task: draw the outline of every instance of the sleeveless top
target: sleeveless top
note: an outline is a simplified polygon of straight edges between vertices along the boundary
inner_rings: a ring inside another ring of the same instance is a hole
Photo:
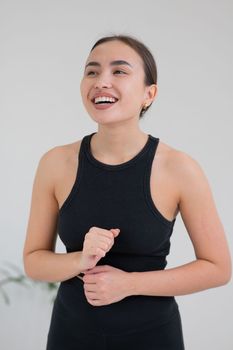
[[[149,135],[146,143],[139,153],[131,159],[121,164],[113,165],[102,163],[91,154],[90,139],[96,132],[83,137],[80,147],[78,168],[74,184],[68,196],[59,210],[58,223],[58,233],[68,252],[81,251],[86,234],[92,226],[108,229],[115,228],[121,229],[119,235],[115,237],[113,246],[105,256],[98,261],[97,265],[110,265],[128,272],[139,272],[165,269],[167,262],[166,258],[170,250],[170,239],[176,219],[170,221],[162,215],[153,202],[150,190],[150,177],[152,164],[160,138]],[[118,334],[133,330],[141,330],[152,325],[160,325],[167,322],[178,310],[178,305],[174,296],[147,296],[143,295],[129,296],[111,305],[93,306],[87,302],[83,288],[83,281],[76,277],[60,282],[55,308],[58,317],[63,317],[66,322],[76,322],[77,326],[85,332],[90,331],[101,331],[110,334]]]

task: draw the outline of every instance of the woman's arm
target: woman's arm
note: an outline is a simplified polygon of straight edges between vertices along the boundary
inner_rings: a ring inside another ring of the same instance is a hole
[[[53,282],[59,282],[74,277],[80,273],[79,264],[81,252],[63,253],[54,253],[57,236],[57,220],[59,209],[57,201],[54,194],[54,186],[59,164],[61,164],[63,155],[59,147],[55,147],[44,154],[40,160],[36,173],[33,186],[30,213],[27,230],[23,254],[24,268],[27,275],[32,279]]]
[[[179,207],[182,219],[192,242],[195,252],[196,260],[178,267],[157,271],[135,272],[129,274],[129,287],[132,295],[172,296],[188,294],[223,285],[229,282],[231,278],[231,258],[223,227],[218,215],[209,184],[203,172],[198,163],[186,154],[182,152],[176,151],[177,155],[173,159],[171,163],[172,170],[177,185],[180,190]]]

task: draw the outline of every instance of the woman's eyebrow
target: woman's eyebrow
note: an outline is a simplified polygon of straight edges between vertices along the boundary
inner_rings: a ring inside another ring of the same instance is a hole
[[[127,65],[131,67],[133,66],[128,62],[124,60],[115,60],[110,62],[110,66],[121,65]],[[96,66],[100,67],[102,65],[98,62],[94,61],[90,61],[90,62],[86,64],[85,69],[89,66]]]

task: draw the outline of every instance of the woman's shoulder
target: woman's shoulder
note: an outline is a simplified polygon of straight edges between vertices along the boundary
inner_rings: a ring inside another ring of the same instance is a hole
[[[201,166],[198,161],[194,157],[183,150],[178,149],[164,142],[160,141],[158,149],[158,156],[162,159],[165,166],[172,174],[177,176],[181,180],[197,176],[203,176],[203,171]]]
[[[38,170],[51,180],[53,182],[57,180],[64,175],[67,171],[71,171],[77,167],[79,150],[80,148],[81,140],[77,140],[77,141],[70,143],[55,146],[42,153],[38,163]]]
[[[74,142],[65,144],[57,145],[45,151],[41,156],[40,160],[51,163],[59,161],[68,161],[74,157],[77,158],[77,155],[79,151],[81,142],[81,139]]]

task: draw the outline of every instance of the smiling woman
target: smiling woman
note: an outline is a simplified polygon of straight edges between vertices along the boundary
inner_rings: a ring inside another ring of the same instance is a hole
[[[90,116],[98,125],[98,131],[87,135],[76,142],[51,149],[41,157],[34,181],[31,208],[24,251],[25,272],[32,278],[52,282],[61,281],[54,304],[47,341],[47,350],[98,349],[115,350],[132,348],[136,350],[185,350],[179,306],[174,296],[192,293],[226,284],[231,279],[231,259],[223,227],[219,218],[209,184],[199,164],[187,154],[163,143],[159,138],[140,130],[139,120],[154,101],[157,93],[157,70],[154,58],[148,48],[134,37],[117,35],[99,39],[92,48],[86,62],[80,87],[83,104]],[[167,262],[166,258],[170,251],[170,240],[178,213],[180,213],[195,250],[196,260],[173,269],[165,269]],[[57,231],[68,253],[60,254],[54,252]]]
[[[107,45],[111,51],[111,47],[116,50],[117,45],[124,48],[125,54],[128,59],[118,59],[108,62],[108,69],[112,76],[116,77],[116,81],[123,80],[122,84],[130,83],[131,79],[138,78],[143,85],[144,89],[146,87],[151,98],[144,102],[144,104],[140,106],[139,118],[141,118],[146,111],[151,105],[156,94],[157,86],[157,67],[153,56],[147,47],[136,39],[128,36],[118,35],[120,36],[106,37],[98,40],[92,48],[91,52],[98,52],[103,45]],[[85,85],[97,80],[95,79],[101,79],[104,70],[105,60],[101,62],[97,60],[91,60],[91,53],[85,67],[84,77],[82,83],[82,87],[85,91]],[[111,106],[95,106],[96,109],[106,109],[111,108]],[[140,100],[135,95],[136,106]],[[109,93],[107,96],[112,97]],[[136,85],[132,85],[132,91],[134,86]],[[133,80],[132,83],[136,84]],[[134,100],[132,99],[132,105]],[[96,57],[98,58],[98,53]]]

